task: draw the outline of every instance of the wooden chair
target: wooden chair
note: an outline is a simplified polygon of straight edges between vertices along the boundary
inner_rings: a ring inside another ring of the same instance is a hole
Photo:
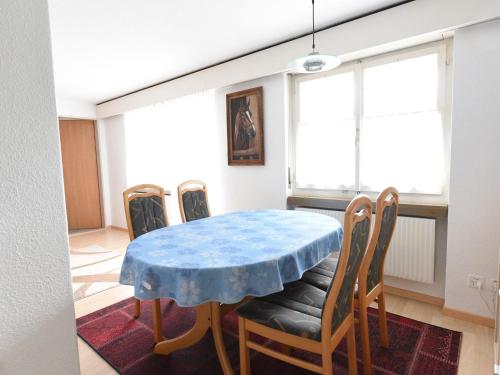
[[[168,219],[166,211],[165,198],[165,192],[163,188],[159,186],[151,184],[142,184],[131,187],[123,192],[124,206],[129,236],[131,241],[140,236],[153,230],[168,226]],[[135,299],[135,312],[134,317],[139,318],[141,310],[140,300]],[[160,299],[154,300],[154,309],[160,310]],[[158,337],[158,330],[155,330],[155,341],[161,341],[161,337]],[[154,322],[157,327],[162,322]]]
[[[188,180],[177,187],[179,205],[182,221],[187,222],[204,218],[211,216],[208,201],[207,186],[204,182],[196,180]]]
[[[360,268],[358,278],[358,283],[355,293],[354,304],[359,310],[359,325],[362,341],[364,375],[370,375],[372,371],[369,340],[368,319],[367,310],[372,301],[378,304],[381,347],[389,347],[385,304],[383,274],[385,257],[391,240],[397,218],[399,202],[398,191],[391,186],[379,194],[376,204],[376,217],[373,231],[367,251]],[[302,280],[325,291],[337,266],[337,260],[329,258],[310,270],[304,273]]]
[[[358,279],[358,290],[354,300],[355,305],[359,310],[359,327],[361,335],[363,358],[364,375],[371,375],[372,370],[369,337],[368,318],[368,307],[373,302],[378,303],[378,312],[380,332],[380,343],[382,347],[388,348],[389,344],[384,291],[384,263],[387,252],[393,233],[397,219],[399,204],[399,196],[397,191],[394,187],[389,187],[382,191],[377,198],[376,207],[376,215],[373,232],[365,257],[360,268]]]
[[[332,354],[343,338],[347,336],[349,374],[357,374],[353,303],[354,288],[360,265],[365,255],[369,239],[371,212],[371,202],[367,196],[362,195],[354,199],[347,208],[344,221],[344,237],[338,265],[326,292],[302,281],[286,284],[284,291],[261,298],[257,298],[240,306],[236,310],[239,316],[240,366],[242,375],[250,375],[250,365],[249,348],[261,353],[297,366],[322,374],[331,375],[333,370]],[[249,332],[277,341],[287,348],[297,348],[319,354],[322,358],[322,365],[317,365],[291,355],[289,350],[278,351],[262,345],[250,339]]]

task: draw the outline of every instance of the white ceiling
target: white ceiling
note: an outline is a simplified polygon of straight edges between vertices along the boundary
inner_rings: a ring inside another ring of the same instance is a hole
[[[98,103],[159,82],[308,32],[311,28],[311,0],[147,0],[49,0],[56,90],[56,95],[61,98]],[[316,23],[319,28],[373,11],[400,2],[400,0],[316,0]]]

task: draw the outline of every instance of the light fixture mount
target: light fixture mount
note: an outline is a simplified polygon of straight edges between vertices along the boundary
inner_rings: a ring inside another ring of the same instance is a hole
[[[308,56],[301,57],[291,62],[289,66],[293,72],[300,73],[314,73],[321,72],[336,68],[340,65],[341,61],[338,57],[334,56],[327,55],[323,55],[316,51],[315,36],[315,2],[316,1],[312,0],[312,52],[307,55]]]

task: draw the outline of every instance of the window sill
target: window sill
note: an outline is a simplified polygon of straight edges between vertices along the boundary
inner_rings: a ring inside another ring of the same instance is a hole
[[[346,209],[351,200],[350,199],[334,198],[326,198],[292,195],[287,197],[287,208],[292,209],[298,207],[318,209],[337,210],[342,211]],[[422,204],[400,203],[399,208],[399,216],[430,218],[437,219],[447,218],[448,210],[448,205],[430,204]],[[373,210],[375,210],[375,203],[373,203]]]

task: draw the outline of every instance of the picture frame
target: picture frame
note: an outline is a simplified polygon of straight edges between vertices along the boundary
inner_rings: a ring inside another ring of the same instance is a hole
[[[226,95],[227,133],[228,165],[232,166],[243,165],[265,165],[264,144],[263,103],[263,88],[261,86],[241,91],[232,93]]]

